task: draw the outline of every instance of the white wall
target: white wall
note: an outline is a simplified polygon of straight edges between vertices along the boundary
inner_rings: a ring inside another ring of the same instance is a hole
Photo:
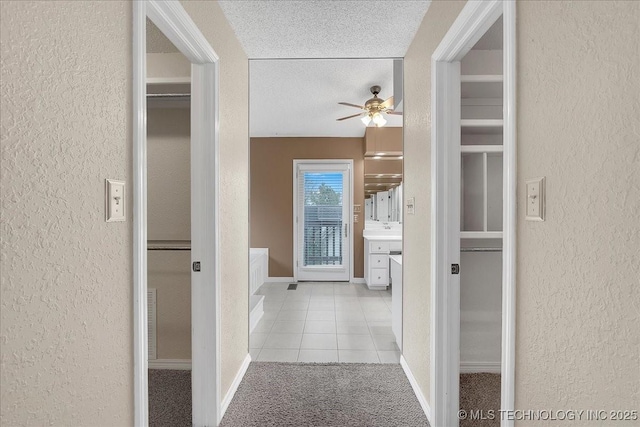
[[[640,49],[640,3],[619,1],[603,2],[518,2],[518,168],[516,408],[638,409],[640,400],[640,117]],[[525,179],[546,176],[546,222],[524,222],[525,198]],[[637,425],[638,421],[627,423],[608,421],[603,424]],[[573,425],[585,425],[577,420]]]
[[[104,178],[126,179],[129,207],[132,201],[131,112],[132,60],[132,2],[24,1],[0,1],[0,49],[1,65],[0,98],[2,226],[0,333],[1,378],[0,405],[2,425],[90,425],[121,426],[133,424],[133,348],[132,209],[124,223],[104,223]],[[216,2],[187,2],[183,4],[220,56],[221,147],[222,303],[222,394],[226,393],[248,350],[248,235],[248,60]]]
[[[0,331],[1,379],[0,405],[2,425],[92,425],[133,425],[132,221],[131,84],[132,7],[130,2],[4,1],[0,3],[0,46],[1,68],[0,97],[2,228]],[[128,210],[126,222],[105,223],[104,178],[126,180]]]
[[[404,199],[415,197],[415,215],[408,215],[404,209],[403,234],[403,354],[424,395],[430,400],[430,293],[430,266],[431,170],[430,166],[431,134],[430,109],[431,55],[465,4],[463,1],[433,1],[430,6],[404,60],[404,154],[403,187]]]
[[[248,352],[248,318],[249,314],[248,277],[249,238],[248,234],[249,214],[249,172],[248,97],[248,60],[217,2],[183,0],[182,4],[220,57],[220,218],[221,268],[222,280],[221,287],[222,396],[225,395]]]
[[[636,409],[640,400],[640,334],[638,308],[640,297],[640,219],[640,148],[638,132],[640,128],[640,56],[637,42],[640,38],[640,2],[590,2],[517,2],[517,48],[518,164],[516,409]],[[404,215],[404,332],[405,356],[424,393],[429,394],[429,332],[430,156],[430,56],[464,4],[460,2],[433,1],[405,58],[405,198],[416,197],[416,216]],[[524,222],[524,180],[540,176],[547,176],[547,217],[545,222]],[[563,424],[584,425],[582,420]]]

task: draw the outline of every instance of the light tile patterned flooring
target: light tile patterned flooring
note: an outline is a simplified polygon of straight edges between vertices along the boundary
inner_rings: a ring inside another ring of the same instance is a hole
[[[264,283],[257,293],[265,296],[263,317],[250,336],[250,354],[254,361],[302,362],[399,363],[400,354],[391,327],[391,291],[371,291],[363,284],[320,282],[301,282],[295,290],[287,290],[288,283]]]

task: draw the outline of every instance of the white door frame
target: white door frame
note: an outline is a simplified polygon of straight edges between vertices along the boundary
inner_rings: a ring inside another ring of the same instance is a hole
[[[515,308],[516,170],[516,159],[515,24],[515,0],[481,0],[467,3],[432,56],[432,112],[433,116],[431,156],[432,186],[431,257],[431,332],[430,336],[431,424],[437,426],[458,426],[459,394],[459,332],[460,299],[459,276],[451,274],[451,264],[459,264],[460,255],[459,246],[460,233],[459,215],[452,215],[455,205],[459,207],[460,167],[460,60],[499,17],[503,15],[504,132],[503,217],[502,312],[501,410],[514,410],[515,366]],[[502,419],[501,426],[513,426],[513,421]]]
[[[220,289],[218,205],[219,169],[218,163],[219,131],[219,75],[218,56],[182,6],[179,1],[146,0],[133,2],[133,202],[134,220],[133,224],[134,242],[133,257],[134,279],[134,425],[141,427],[148,425],[147,281],[147,153],[146,60],[146,17],[151,20],[192,64],[191,87],[191,260],[201,262],[201,272],[191,274],[192,336],[192,422],[194,426],[213,426],[219,423],[220,403]]]
[[[353,170],[353,159],[294,159],[293,162],[293,249],[293,276],[294,282],[298,282],[298,273],[296,265],[298,258],[298,228],[296,222],[298,212],[297,189],[298,182],[297,179],[297,173],[298,165],[306,163],[328,164],[333,163],[348,164],[349,168],[349,180],[350,182],[348,206],[349,214],[348,222],[349,232],[349,244],[350,248],[349,261],[349,281],[354,282],[354,257],[353,208],[354,193]]]

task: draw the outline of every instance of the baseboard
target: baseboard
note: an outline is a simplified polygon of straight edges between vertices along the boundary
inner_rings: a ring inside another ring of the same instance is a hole
[[[366,282],[364,278],[352,278],[350,282],[350,283],[357,284],[366,284]]]
[[[292,277],[268,277],[265,281],[265,283],[285,283],[294,282],[294,278]]]
[[[148,361],[148,369],[173,370],[191,370],[192,368],[191,359],[152,359]]]
[[[501,374],[501,362],[460,362],[460,374],[471,373],[492,373]]]
[[[249,354],[247,354],[234,379],[231,386],[228,391],[221,403],[220,410],[220,418],[218,422],[219,424],[222,419],[242,380],[251,362],[251,358]]]
[[[400,358],[400,363],[404,371],[421,406],[423,411],[425,414],[429,423],[431,423],[431,410],[426,398],[423,393],[419,386],[406,361],[402,354]]]

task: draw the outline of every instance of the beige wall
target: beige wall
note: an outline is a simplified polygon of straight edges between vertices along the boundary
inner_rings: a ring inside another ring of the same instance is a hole
[[[147,205],[148,227],[148,240],[191,240],[190,212],[190,108],[149,108],[147,119],[147,170],[148,190]],[[183,251],[148,251],[148,288],[156,288],[157,304],[157,359],[191,359],[191,253]]]
[[[248,80],[248,60],[241,46],[217,2],[183,0],[182,4],[220,58],[220,194],[219,198],[220,214],[220,234],[222,286],[221,290],[222,372],[221,384],[223,397],[230,387],[248,351],[248,268],[249,238],[248,233],[249,213],[249,191]]]
[[[2,425],[124,426],[133,424],[132,222],[131,87],[132,5],[128,2],[78,2],[4,1],[0,3],[1,109],[1,158],[2,228],[0,348],[2,362],[0,402]],[[127,180],[128,206],[127,222],[105,223],[104,178]]]
[[[640,2],[558,2],[518,2],[518,87],[518,174],[516,408],[637,409],[640,405],[640,134],[640,50]],[[546,175],[546,222],[524,222],[524,180]]]
[[[404,60],[404,199],[415,197],[415,215],[407,215],[405,209],[403,231],[403,354],[424,395],[430,400],[430,335],[429,331],[430,319],[430,258],[431,170],[430,166],[431,134],[431,88],[431,55],[465,4],[461,1],[433,1],[430,6]]]
[[[3,425],[133,425],[132,223],[131,208],[125,223],[104,223],[104,178],[126,179],[129,207],[132,201],[131,148],[132,2],[75,2],[2,1],[1,5],[1,127],[2,257],[2,297],[0,329],[2,367],[0,404]],[[248,60],[216,2],[186,2],[182,3],[220,56],[221,215],[222,273],[222,389],[225,394],[248,351],[248,285]]]
[[[518,211],[516,403],[517,409],[636,409],[640,400],[640,330],[638,326],[640,227],[640,184],[639,103],[640,60],[638,51],[640,2],[518,2],[518,125]],[[465,3],[435,1],[431,6],[405,58],[405,197],[416,197],[416,216],[405,215],[404,254],[404,355],[424,394],[429,397],[429,324],[430,134],[430,56]],[[544,223],[524,221],[524,180],[539,176],[547,177],[547,217]]]
[[[293,277],[293,159],[354,159],[353,203],[362,205],[362,212],[359,216],[359,222],[354,224],[354,277],[363,277],[363,244],[362,231],[364,227],[363,217],[364,213],[364,155],[363,138],[251,138],[251,247],[269,247],[269,276],[274,277]]]

